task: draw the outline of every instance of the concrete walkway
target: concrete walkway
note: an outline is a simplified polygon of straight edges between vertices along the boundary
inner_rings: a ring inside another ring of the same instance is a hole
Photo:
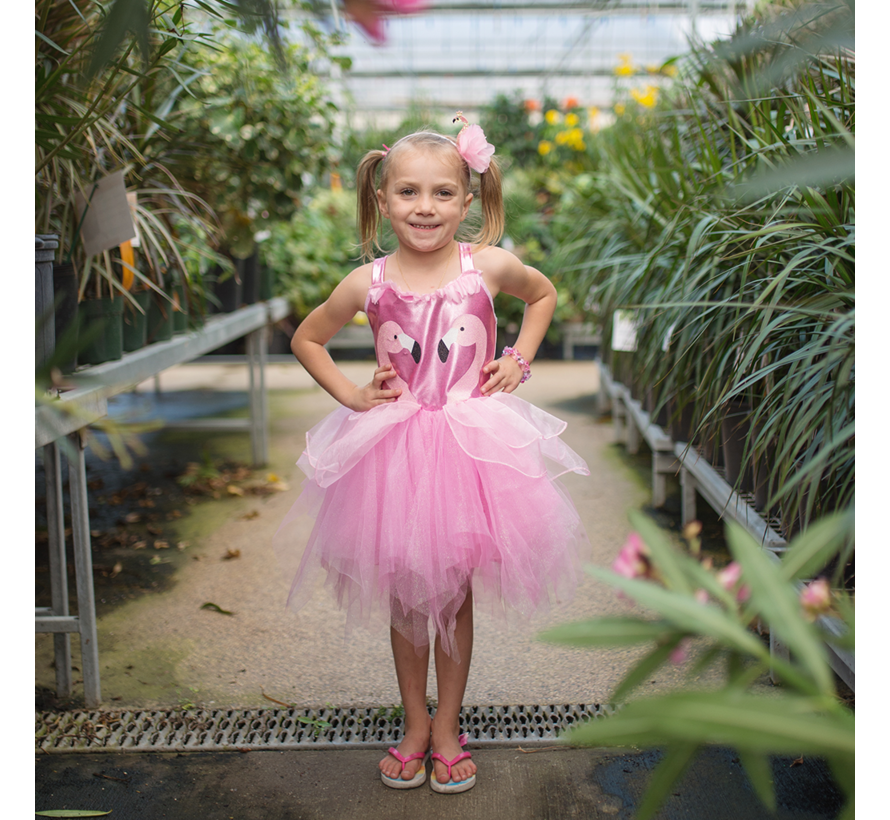
[[[291,485],[288,491],[267,496],[201,503],[192,513],[204,524],[178,562],[172,587],[119,606],[100,618],[98,627],[103,700],[109,709],[274,707],[268,698],[302,707],[391,706],[400,702],[386,633],[357,632],[345,638],[345,621],[328,592],[320,587],[308,606],[295,616],[281,609],[287,588],[270,548],[271,537],[296,496],[301,478],[294,463],[302,448],[305,432],[335,406],[296,363],[270,365],[267,376],[272,413],[269,469]],[[176,754],[128,753],[42,755],[37,758],[37,808],[102,808],[119,820],[165,818],[440,818],[497,818],[632,817],[657,753],[634,751],[623,754],[565,748],[528,750],[496,748],[475,752],[481,770],[477,787],[465,795],[446,798],[424,787],[404,794],[385,789],[375,774],[379,750],[225,752]],[[625,649],[591,652],[537,642],[536,633],[553,625],[602,615],[634,612],[633,606],[588,575],[574,600],[522,627],[509,627],[483,614],[477,616],[475,647],[465,705],[605,703],[638,652]],[[596,367],[593,362],[540,362],[520,395],[569,422],[564,440],[587,460],[592,475],[564,477],[593,543],[595,564],[610,565],[628,534],[627,509],[646,505],[650,491],[611,442],[612,427],[595,419]],[[836,816],[840,801],[818,761],[792,768],[776,763],[776,782],[781,794],[779,813],[770,816],[758,802],[732,753],[715,749],[700,758],[660,817],[741,820],[749,818],[828,818]],[[234,390],[247,387],[244,366],[191,364],[165,371],[160,380],[164,392]],[[51,636],[37,635],[37,682],[52,688]],[[677,685],[686,678],[684,667],[668,667],[652,678],[649,691]],[[342,364],[355,381],[369,379],[368,363]],[[234,614],[228,617],[200,607],[208,601]],[[435,676],[431,670],[428,696],[435,699]],[[151,381],[138,388],[148,394],[155,389]]]

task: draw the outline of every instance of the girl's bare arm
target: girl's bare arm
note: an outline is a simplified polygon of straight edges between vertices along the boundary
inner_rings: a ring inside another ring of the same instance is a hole
[[[397,389],[383,390],[383,383],[396,375],[392,367],[377,367],[371,382],[360,388],[348,379],[336,365],[324,345],[363,308],[368,288],[371,283],[371,265],[366,265],[351,272],[335,289],[329,298],[306,317],[300,324],[291,341],[291,348],[294,354],[317,383],[343,405],[357,411],[366,411],[379,404],[396,400],[402,391]]]

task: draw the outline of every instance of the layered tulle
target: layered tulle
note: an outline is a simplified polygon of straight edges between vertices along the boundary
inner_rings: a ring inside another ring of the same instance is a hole
[[[573,594],[581,559],[589,546],[577,512],[556,477],[568,471],[589,474],[583,460],[558,438],[565,423],[517,397],[503,393],[429,408],[402,399],[359,414],[340,407],[307,433],[307,447],[298,463],[307,475],[302,493],[276,534],[276,549],[285,560],[296,550],[292,529],[305,514],[316,518],[289,595],[289,606],[304,605],[321,571],[353,623],[367,623],[377,617],[393,625],[420,649],[428,643],[430,627],[442,636],[444,650],[455,656],[453,641],[454,617],[470,588],[477,603],[492,602],[497,608],[527,616]]]

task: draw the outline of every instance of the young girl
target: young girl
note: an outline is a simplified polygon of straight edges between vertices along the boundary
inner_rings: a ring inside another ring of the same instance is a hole
[[[321,568],[352,621],[367,622],[372,613],[381,611],[389,625],[397,679],[405,710],[405,737],[379,764],[383,783],[394,788],[414,788],[426,781],[425,755],[434,759],[431,786],[436,792],[462,792],[474,786],[476,768],[460,734],[459,717],[472,654],[474,600],[493,600],[524,615],[574,591],[580,552],[588,545],[577,511],[555,477],[569,471],[589,475],[585,462],[558,438],[566,424],[512,394],[524,380],[553,315],[557,292],[546,277],[496,245],[505,227],[500,173],[479,125],[466,126],[456,139],[427,131],[405,136],[388,149],[368,153],[358,169],[359,223],[365,257],[372,259],[381,216],[389,221],[398,243],[396,252],[353,270],[298,327],[291,348],[309,374],[342,405],[307,434],[307,446],[298,463],[307,475],[303,492],[278,533],[279,548],[297,550],[299,545],[285,543],[285,524],[308,510],[317,518],[288,601],[299,606],[309,598],[312,570]],[[323,345],[359,311],[365,311],[374,332],[378,366],[367,385],[354,385],[336,366]],[[493,297],[503,291],[527,303],[517,344],[496,357]],[[472,246],[454,239],[474,199],[471,169],[478,173],[483,225]],[[433,720],[427,712],[426,693],[430,649],[429,622],[434,626],[438,704]]]

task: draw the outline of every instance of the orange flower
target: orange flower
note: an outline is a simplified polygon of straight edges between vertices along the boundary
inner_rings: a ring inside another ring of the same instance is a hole
[[[532,112],[541,110],[541,104],[536,100],[530,99],[524,100],[524,105],[525,111],[530,113]]]
[[[563,110],[570,110],[579,107],[579,102],[576,97],[570,96],[565,99],[563,103]]]

